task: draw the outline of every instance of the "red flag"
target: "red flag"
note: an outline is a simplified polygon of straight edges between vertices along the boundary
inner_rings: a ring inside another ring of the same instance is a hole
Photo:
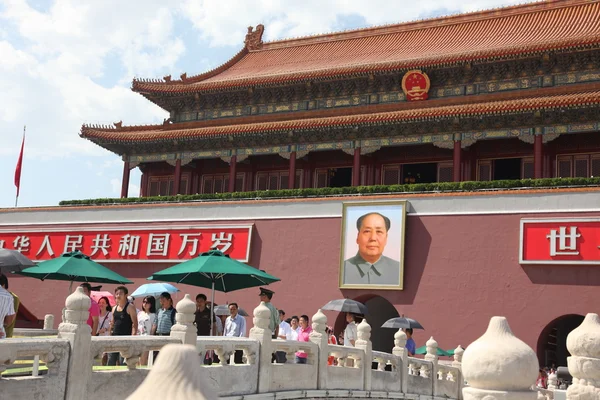
[[[25,132],[25,127],[24,129],[22,143],[20,154],[17,163],[15,171],[14,182],[17,189],[17,193],[16,195],[18,198],[19,194],[20,188],[21,173],[23,154],[24,150]]]

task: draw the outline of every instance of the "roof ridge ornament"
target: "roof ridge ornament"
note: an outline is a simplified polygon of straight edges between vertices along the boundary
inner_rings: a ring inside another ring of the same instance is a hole
[[[263,44],[262,37],[264,30],[264,24],[258,24],[255,29],[251,26],[249,26],[245,39],[244,43],[246,48],[251,51],[254,50],[260,50]]]

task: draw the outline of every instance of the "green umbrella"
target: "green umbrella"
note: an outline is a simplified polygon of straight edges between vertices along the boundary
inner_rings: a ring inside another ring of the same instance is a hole
[[[271,275],[231,258],[216,249],[201,254],[195,258],[155,273],[147,279],[162,281],[187,284],[211,289],[211,304],[214,304],[214,291],[227,292],[269,284],[281,280]],[[211,312],[215,308],[211,306]]]
[[[437,351],[437,355],[440,356],[452,356],[454,352],[454,350],[448,351],[446,351],[440,348],[438,348]],[[427,354],[427,347],[425,346],[421,346],[423,347],[420,347],[415,350],[415,354],[417,354],[422,355]],[[449,353],[452,352],[452,354]]]
[[[36,266],[28,268],[16,273],[22,275],[39,279],[43,281],[47,279],[54,280],[70,281],[72,286],[73,281],[83,282],[106,283],[132,284],[133,282],[92,260],[88,256],[78,251],[66,253],[59,257],[49,260],[41,262]]]

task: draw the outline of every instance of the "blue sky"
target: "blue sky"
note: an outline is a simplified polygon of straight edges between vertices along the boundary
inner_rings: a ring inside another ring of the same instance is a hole
[[[16,189],[13,182],[24,124],[27,130],[19,206],[57,205],[60,200],[119,196],[122,173],[122,162],[119,157],[77,136],[83,123],[109,124],[121,120],[126,125],[161,122],[168,114],[129,89],[133,77],[157,78],[169,74],[177,76],[184,72],[193,75],[216,67],[241,50],[247,26],[265,24],[264,40],[271,40],[407,21],[514,4],[514,0],[468,0],[460,3],[448,0],[425,0],[414,2],[379,0],[363,1],[343,0],[291,2],[267,0],[218,2],[194,0],[172,1],[157,0],[121,1],[62,0],[56,1],[36,0],[30,1],[0,0],[0,207],[14,207]],[[139,195],[140,172],[136,168],[131,175],[129,196]]]

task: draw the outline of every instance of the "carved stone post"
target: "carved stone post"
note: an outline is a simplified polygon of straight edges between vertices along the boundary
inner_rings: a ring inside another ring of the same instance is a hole
[[[184,298],[176,304],[176,324],[171,329],[170,336],[179,338],[183,344],[187,344],[196,346],[197,336],[197,328],[193,325],[195,318],[196,304],[191,299],[189,294],[185,294]]]
[[[371,390],[371,384],[372,372],[371,372],[373,356],[372,353],[372,344],[370,340],[371,332],[371,326],[368,324],[366,319],[363,319],[357,327],[357,339],[355,343],[355,348],[363,349],[364,353],[364,361],[361,366],[360,363],[358,366],[363,369],[364,373],[364,385],[363,390],[367,391]]]
[[[538,373],[538,361],[534,351],[526,344],[514,336],[505,317],[492,317],[487,330],[484,335],[468,346],[464,353],[462,364],[464,379],[469,383],[469,387],[463,388],[463,399],[468,400],[495,399],[512,400],[536,400],[537,392],[531,389],[535,383]]]
[[[457,377],[457,381],[459,385],[459,398],[462,400],[463,396],[462,395],[462,390],[464,386],[464,382],[462,370],[462,361],[464,350],[461,346],[460,344],[455,350],[454,353],[454,357],[453,355],[454,361],[452,362],[452,366],[457,368],[460,370],[458,375]]]
[[[167,344],[161,351],[160,356],[142,384],[126,399],[129,400],[168,399],[184,399],[217,400],[219,396],[211,387],[206,376],[206,370],[198,366],[199,360],[195,347],[186,345]]]
[[[250,329],[249,338],[258,340],[260,342],[259,359],[259,369],[258,392],[261,393],[265,393],[270,391],[271,381],[271,374],[272,368],[271,363],[274,350],[272,340],[272,333],[269,328],[271,311],[266,307],[264,302],[262,302],[254,309],[253,316],[254,314],[253,322],[254,326]]]
[[[567,389],[567,400],[595,400],[600,399],[600,317],[594,313],[588,313],[581,325],[572,331],[567,337],[567,348],[571,355],[567,360],[567,365],[570,373],[573,377],[573,384]]]
[[[462,359],[464,351],[464,350],[460,345],[455,349],[454,353],[454,357],[453,355],[454,360],[452,363],[453,368],[454,367],[461,368],[462,366]]]
[[[328,337],[326,330],[327,319],[320,309],[316,313],[312,318],[312,327],[313,331],[310,333],[309,338],[310,342],[315,343],[319,346],[319,350],[316,359],[317,360],[318,376],[317,389],[327,389],[327,375],[328,358],[329,354],[328,349]]]
[[[406,348],[407,336],[405,332],[400,329],[394,334],[394,346],[392,352],[392,354],[401,358],[401,365],[399,365],[398,370],[401,374],[401,387],[402,393],[408,393],[408,352]]]
[[[44,322],[43,329],[46,330],[50,330],[54,329],[54,315],[50,314],[46,314],[44,318]]]
[[[558,380],[557,376],[555,372],[551,372],[548,376],[548,390],[556,390],[558,387]]]
[[[439,357],[437,353],[438,349],[438,344],[433,337],[429,337],[431,338],[426,342],[426,354],[424,360],[432,362],[431,371],[431,375],[433,382],[433,393],[434,397],[438,396],[439,388],[439,378],[438,363]]]
[[[71,295],[67,297],[65,304],[65,321],[58,326],[58,338],[63,338],[69,341],[71,348],[69,359],[69,366],[67,375],[66,400],[80,400],[88,397],[88,385],[90,381],[92,372],[91,335],[91,329],[87,323],[91,301],[89,297],[84,295],[83,288],[79,287]]]

